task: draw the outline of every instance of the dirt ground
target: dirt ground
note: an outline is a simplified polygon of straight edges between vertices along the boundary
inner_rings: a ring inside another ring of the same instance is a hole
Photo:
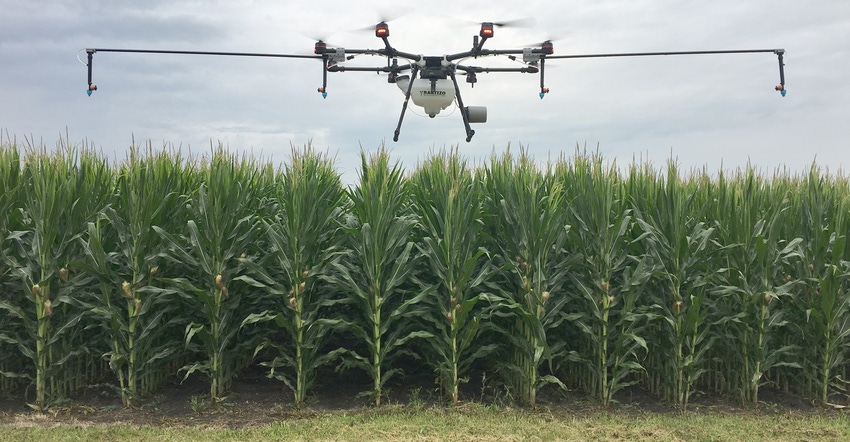
[[[24,390],[0,399],[0,423],[24,426],[76,425],[80,426],[122,424],[160,426],[210,426],[235,429],[258,426],[284,420],[308,419],[324,413],[342,411],[368,411],[370,406],[368,398],[359,394],[370,389],[370,380],[358,374],[341,375],[334,374],[324,377],[334,382],[327,385],[317,385],[314,393],[306,407],[299,408],[292,406],[293,396],[281,382],[267,378],[264,369],[258,367],[249,369],[233,382],[232,393],[214,408],[200,403],[208,393],[208,385],[203,377],[193,377],[182,383],[177,379],[163,387],[158,394],[145,399],[136,409],[124,409],[113,387],[103,386],[88,389],[80,394],[41,413],[32,411],[26,406]],[[814,405],[794,395],[765,388],[758,408],[743,408],[728,399],[707,396],[695,397],[689,409],[689,413],[773,413],[834,414],[839,411]],[[601,411],[598,403],[579,392],[546,387],[538,395],[538,406],[549,414],[575,417]],[[678,409],[639,388],[629,388],[619,393],[614,408],[623,411],[662,413],[682,413]],[[397,404],[418,403],[428,405],[440,403],[440,393],[431,385],[410,385],[400,379],[390,386],[389,399],[384,403]],[[477,379],[464,385],[463,399],[480,403],[515,407],[510,398],[496,386],[489,386],[486,379]]]

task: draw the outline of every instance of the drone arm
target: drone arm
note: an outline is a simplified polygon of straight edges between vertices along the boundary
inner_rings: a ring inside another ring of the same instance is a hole
[[[334,72],[371,72],[382,73],[401,72],[412,68],[415,65],[407,64],[406,65],[373,67],[349,67],[337,65],[329,66],[327,71]]]
[[[539,70],[539,68],[535,66],[527,66],[519,68],[494,68],[473,66],[457,65],[457,69],[465,72],[482,73],[501,73],[506,72],[529,73],[537,73]]]
[[[688,51],[658,52],[626,53],[616,53],[565,55],[554,56],[548,55],[544,58],[553,59],[597,58],[618,57],[664,56],[671,55],[698,55],[721,54],[771,53],[778,55],[780,77],[780,84],[775,89],[785,96],[784,59],[785,49],[744,49],[740,50],[722,50]]]
[[[220,52],[202,51],[155,50],[137,49],[92,48],[86,48],[87,58],[88,82],[89,86],[87,90],[88,95],[97,90],[97,86],[92,83],[92,73],[93,53],[100,52],[131,53],[156,54],[198,55],[238,56],[247,57],[295,58],[325,60],[327,56],[315,55],[281,54],[267,53]],[[322,89],[326,88],[326,78],[325,83]]]
[[[314,55],[287,54],[267,53],[226,52],[204,51],[190,51],[168,50],[123,49],[95,48],[97,49],[87,49],[89,53],[100,52],[133,53],[158,54],[196,55],[209,55],[230,56],[253,57],[286,58],[319,59],[323,58],[322,56]]]
[[[472,50],[454,54],[446,55],[446,60],[450,62],[466,58],[482,56],[509,55],[522,55],[524,50],[497,50],[481,49],[480,45]],[[541,51],[543,54],[542,50],[536,49],[532,52]]]
[[[406,110],[407,109],[412,90],[412,87],[415,81],[409,81],[407,89],[405,93],[405,100],[404,100],[401,112],[396,129],[395,128],[394,134],[393,141],[397,142],[400,134],[400,130]],[[413,67],[411,74],[411,79],[415,78],[417,74],[419,69],[418,65]]]
[[[681,55],[698,55],[721,54],[763,53],[777,53],[785,50],[777,49],[746,49],[742,50],[718,50],[696,51],[651,52],[633,53],[612,53],[590,54],[562,55],[549,55],[545,58],[552,59],[592,58],[617,57],[629,57],[652,56]]]
[[[387,36],[383,36],[379,38],[381,38],[385,46],[385,50],[388,52],[393,52],[394,50],[390,44]]]
[[[380,55],[390,58],[394,58],[398,57],[410,60],[416,62],[421,61],[423,55],[421,55],[399,51],[391,47],[390,50],[382,50],[378,51]]]
[[[473,50],[470,51],[467,51],[459,53],[453,54],[448,55],[445,57],[447,61],[452,62],[456,60],[473,57],[477,53]]]
[[[484,43],[490,38],[485,35],[483,36],[482,36],[480,41],[473,49],[476,53],[477,54],[481,54],[483,47]]]
[[[376,55],[391,58],[402,58],[416,62],[422,60],[422,55],[399,51],[391,47],[390,48],[372,49],[352,49],[346,48],[344,53],[355,55]]]

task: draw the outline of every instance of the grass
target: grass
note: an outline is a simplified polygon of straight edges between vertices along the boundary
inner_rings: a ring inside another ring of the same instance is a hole
[[[44,418],[39,421],[34,418],[0,425],[4,440],[38,441],[103,440],[142,441],[201,440],[207,441],[252,440],[469,440],[625,440],[634,441],[683,440],[702,441],[725,440],[802,440],[837,441],[850,439],[850,418],[845,414],[764,413],[755,411],[731,413],[689,414],[660,414],[634,410],[573,412],[565,408],[552,409],[540,408],[534,410],[490,407],[476,404],[465,404],[457,408],[390,405],[377,410],[373,408],[319,413],[313,412],[292,416],[287,420],[252,428],[237,429],[218,427],[101,425],[88,426],[65,424],[53,426]]]

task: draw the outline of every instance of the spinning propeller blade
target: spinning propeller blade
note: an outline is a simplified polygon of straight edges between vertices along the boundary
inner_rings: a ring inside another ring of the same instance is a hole
[[[391,9],[387,8],[384,8],[377,13],[378,18],[375,24],[350,30],[350,32],[373,32],[378,24],[386,24],[410,14],[414,9],[410,7],[400,6],[396,6]]]
[[[536,19],[533,17],[527,17],[506,21],[496,22],[492,22],[494,26],[499,27],[504,27],[527,28],[534,27],[536,24]]]

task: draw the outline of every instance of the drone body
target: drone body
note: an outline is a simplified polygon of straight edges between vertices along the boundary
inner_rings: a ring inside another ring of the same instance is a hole
[[[472,48],[463,52],[438,56],[428,56],[400,51],[389,43],[389,26],[383,21],[375,25],[375,36],[383,41],[384,47],[379,49],[349,49],[328,47],[324,41],[318,40],[314,46],[314,55],[224,52],[155,50],[139,49],[87,49],[88,87],[86,92],[90,96],[98,87],[92,83],[92,67],[93,55],[97,52],[109,52],[258,57],[314,59],[322,62],[322,86],[317,89],[323,98],[327,97],[328,73],[347,72],[374,72],[387,74],[388,83],[394,83],[405,96],[393,140],[398,141],[402,123],[410,100],[432,118],[455,103],[460,111],[466,133],[466,141],[470,142],[475,132],[470,128],[470,123],[484,123],[487,119],[486,107],[479,106],[464,106],[457,76],[465,76],[465,82],[473,86],[477,83],[477,73],[524,73],[539,74],[539,95],[542,100],[549,91],[544,82],[546,60],[584,58],[623,57],[674,55],[742,54],[747,53],[772,53],[778,56],[780,83],[774,89],[786,96],[784,72],[784,49],[756,49],[596,54],[555,55],[552,41],[545,41],[537,47],[517,49],[484,49],[485,42],[493,37],[495,28],[503,26],[508,23],[483,22],[478,35],[474,36]],[[463,64],[462,60],[476,60],[497,56],[503,56],[520,63],[522,67],[502,68]],[[380,56],[386,59],[386,66],[345,66],[344,63],[360,55]]]

